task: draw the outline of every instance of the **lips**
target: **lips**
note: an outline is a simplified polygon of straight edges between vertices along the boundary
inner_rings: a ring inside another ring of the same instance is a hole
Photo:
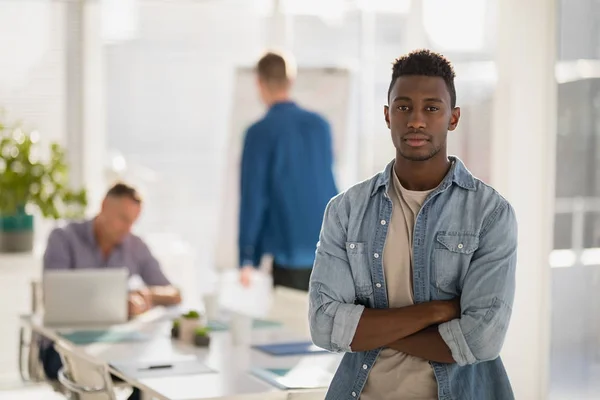
[[[427,136],[418,134],[411,134],[404,137],[403,138],[404,142],[411,147],[420,147],[426,145],[429,140]]]

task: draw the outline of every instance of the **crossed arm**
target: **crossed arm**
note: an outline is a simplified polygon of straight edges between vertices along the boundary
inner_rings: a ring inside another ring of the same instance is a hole
[[[507,203],[499,206],[483,225],[479,239],[479,247],[473,255],[463,285],[459,307],[451,302],[434,301],[396,309],[369,309],[354,303],[357,296],[353,275],[345,248],[347,219],[338,209],[341,197],[336,197],[329,205],[326,211],[314,268],[311,277],[309,311],[312,338],[315,344],[331,351],[344,352],[368,351],[382,347],[389,347],[430,361],[466,365],[496,359],[502,346],[508,325],[514,293],[514,276],[516,260],[516,222],[512,208]]]

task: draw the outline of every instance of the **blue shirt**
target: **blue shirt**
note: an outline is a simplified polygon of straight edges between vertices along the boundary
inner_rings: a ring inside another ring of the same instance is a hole
[[[493,189],[472,176],[459,159],[453,158],[454,164],[440,185],[428,196],[416,218],[413,236],[413,287],[415,303],[452,299],[460,295],[462,314],[460,318],[439,325],[439,333],[451,351],[456,364],[431,363],[438,385],[439,400],[514,400],[510,383],[499,355],[510,320],[515,288],[515,273],[517,246],[517,222],[511,205]],[[358,398],[381,349],[364,352],[352,352],[350,346],[364,308],[388,308],[388,304],[382,257],[393,205],[387,195],[393,162],[384,171],[332,199],[326,210],[309,289],[309,314],[311,335],[315,344],[330,351],[346,353],[327,392],[326,400]]]
[[[118,245],[114,248],[107,259],[102,253],[96,241],[93,229],[93,220],[70,223],[66,227],[54,229],[49,236],[43,260],[43,270],[72,269],[95,268],[128,267],[130,275],[139,275],[147,286],[166,286],[171,284],[163,273],[158,262],[144,242],[137,236],[130,234]]]
[[[239,264],[258,266],[263,254],[271,254],[278,265],[293,268],[311,267],[314,261],[316,245],[325,208],[330,199],[337,194],[333,173],[332,140],[329,123],[318,114],[302,109],[292,102],[281,102],[273,105],[262,119],[251,126],[246,133],[241,164],[241,199],[239,221]]]

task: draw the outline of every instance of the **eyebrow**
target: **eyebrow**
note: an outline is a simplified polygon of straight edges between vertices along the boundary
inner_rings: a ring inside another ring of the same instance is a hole
[[[439,98],[431,97],[427,98],[425,98],[424,101],[428,102],[432,102],[443,103],[443,100]],[[406,101],[412,101],[412,99],[408,97],[404,96],[397,96],[391,101],[393,102],[401,100]]]

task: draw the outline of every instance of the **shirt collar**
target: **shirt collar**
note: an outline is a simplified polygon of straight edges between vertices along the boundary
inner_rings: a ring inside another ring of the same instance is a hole
[[[291,100],[286,100],[282,101],[279,101],[272,104],[269,108],[269,110],[274,110],[291,106],[295,106],[295,102]]]
[[[94,222],[96,218],[95,217],[91,219],[84,222],[84,232],[86,240],[95,248],[99,248],[95,235],[94,230]],[[130,235],[127,235],[123,241],[115,246],[114,248],[121,248],[129,239]]]
[[[457,184],[460,187],[467,190],[475,190],[475,179],[459,158],[455,156],[449,156],[448,158],[454,163],[438,188],[440,191],[445,189],[453,183]],[[389,188],[391,172],[393,173],[392,169],[394,164],[394,160],[392,160],[383,171],[378,174],[373,188],[371,194],[372,197],[378,192],[381,187],[385,187],[386,192]]]

